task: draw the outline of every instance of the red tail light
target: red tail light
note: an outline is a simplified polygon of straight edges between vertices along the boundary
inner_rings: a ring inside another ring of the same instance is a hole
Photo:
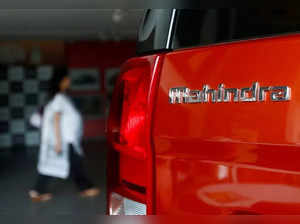
[[[122,72],[116,85],[113,97],[108,125],[108,136],[115,149],[139,158],[145,158],[146,156],[147,132],[146,121],[148,114],[148,98],[151,82],[151,72],[153,64],[146,60],[134,59],[122,67]]]
[[[154,188],[155,184],[154,179],[154,156],[151,141],[151,118],[155,100],[156,87],[158,84],[158,79],[163,58],[160,54],[146,57],[133,59],[129,61],[122,67],[120,76],[117,82],[114,92],[108,121],[107,132],[108,141],[112,147],[109,148],[108,155],[108,164],[107,168],[108,176],[108,192],[116,193],[132,200],[146,205],[148,215],[154,211]],[[108,197],[108,201],[112,199]]]

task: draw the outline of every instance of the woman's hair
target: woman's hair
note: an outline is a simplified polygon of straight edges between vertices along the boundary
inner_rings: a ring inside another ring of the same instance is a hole
[[[65,77],[68,77],[68,68],[64,66],[60,67],[56,67],[54,70],[52,78],[50,81],[49,92],[49,97],[50,101],[59,91],[60,93],[60,85],[62,81]]]

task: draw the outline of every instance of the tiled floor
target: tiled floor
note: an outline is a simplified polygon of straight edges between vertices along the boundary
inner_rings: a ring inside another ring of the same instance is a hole
[[[89,177],[93,180],[95,184],[101,188],[101,193],[98,198],[86,199],[80,198],[76,189],[71,180],[64,181],[60,180],[54,180],[49,187],[54,195],[54,197],[51,201],[44,203],[34,203],[29,200],[27,193],[35,181],[36,173],[36,153],[26,154],[20,154],[17,158],[8,153],[0,152],[0,223],[15,223],[11,221],[16,218],[29,217],[34,221],[35,217],[71,217],[77,221],[83,216],[92,217],[105,214],[106,194],[105,184],[106,180],[105,170],[106,164],[106,149],[105,142],[93,142],[84,145],[87,157],[86,166]],[[63,219],[55,219],[55,224],[66,223]],[[20,223],[28,223],[26,222],[17,222]]]

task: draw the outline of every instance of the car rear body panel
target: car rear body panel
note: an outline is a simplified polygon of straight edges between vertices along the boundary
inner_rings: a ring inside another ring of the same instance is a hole
[[[278,37],[244,41],[176,51],[166,54],[160,77],[153,119],[153,134],[155,165],[155,196],[156,214],[292,214],[299,213],[300,205],[300,149],[298,145],[300,141],[300,34]],[[201,89],[206,84],[215,89],[223,82],[227,88],[239,88],[250,87],[254,82],[258,82],[262,86],[289,86],[292,91],[291,101],[282,102],[273,102],[269,100],[262,102],[242,102],[182,104],[169,104],[169,88],[184,86],[194,90]]]

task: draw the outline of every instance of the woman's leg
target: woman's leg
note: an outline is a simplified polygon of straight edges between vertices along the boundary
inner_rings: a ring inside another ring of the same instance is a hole
[[[88,179],[84,170],[83,163],[83,158],[79,155],[76,152],[72,144],[69,145],[70,153],[71,177],[77,186],[80,192],[84,193],[85,192],[94,192],[91,195],[86,195],[88,196],[95,196],[93,194],[95,194],[95,195],[99,193],[99,190],[94,188],[94,186],[89,179]]]
[[[29,191],[29,196],[30,196],[32,200],[37,201],[47,201],[51,199],[52,197],[52,195],[48,193],[47,192],[47,186],[51,178],[51,177],[39,174],[37,178],[37,180],[33,190]]]
[[[47,187],[49,182],[51,178],[51,177],[39,174],[35,185],[34,190],[38,192],[39,194],[43,194],[47,193]]]

